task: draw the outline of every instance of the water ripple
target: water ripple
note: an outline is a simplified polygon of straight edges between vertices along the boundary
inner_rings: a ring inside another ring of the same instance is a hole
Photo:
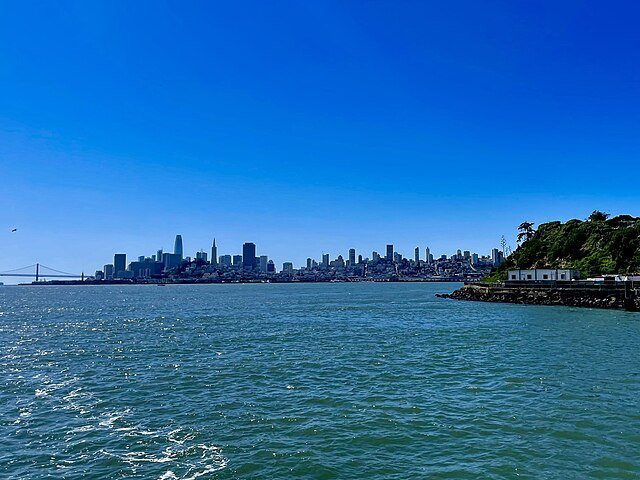
[[[559,308],[467,303],[436,299],[433,293],[453,289],[455,285],[337,284],[329,285],[259,285],[64,287],[0,288],[0,436],[0,478],[153,478],[157,479],[308,478],[398,479],[415,478],[639,478],[640,323],[639,314]]]

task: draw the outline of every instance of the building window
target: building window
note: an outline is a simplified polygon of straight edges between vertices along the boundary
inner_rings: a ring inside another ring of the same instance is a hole
[[[566,277],[566,276],[563,272],[563,274],[561,274],[561,278],[563,281]]]
[[[527,274],[527,279],[530,280],[532,279],[532,275],[531,274]]]
[[[543,278],[544,280],[548,280],[549,277],[548,274],[543,274]]]
[[[511,278],[512,280],[516,280],[516,275],[512,275]]]

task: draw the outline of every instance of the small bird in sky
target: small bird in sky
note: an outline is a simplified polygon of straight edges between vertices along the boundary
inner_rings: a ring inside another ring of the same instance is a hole
[[[14,228],[10,231],[13,233],[17,231],[17,228]]]

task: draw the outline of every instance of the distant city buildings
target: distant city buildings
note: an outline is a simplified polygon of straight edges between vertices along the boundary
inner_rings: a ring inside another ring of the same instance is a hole
[[[217,266],[218,262],[218,250],[216,244],[216,240],[214,237],[213,242],[211,249],[211,261],[212,265]]]
[[[114,277],[114,265],[112,264],[105,264],[103,268],[103,278],[107,280],[112,280]]]
[[[494,248],[493,250],[492,248],[492,253],[491,257],[494,268],[495,267],[499,266],[500,264],[504,262],[504,256],[503,252],[496,248]]]
[[[181,235],[176,235],[175,241],[174,244],[174,253],[175,255],[179,255],[180,260],[182,260],[183,256],[183,244]]]
[[[114,255],[114,278],[124,278],[126,269],[126,254],[120,253]]]
[[[283,262],[281,271],[277,272],[274,262],[265,255],[258,257],[256,243],[246,242],[241,246],[242,254],[219,254],[215,237],[212,243],[210,255],[208,251],[197,251],[193,258],[184,255],[182,235],[176,235],[173,254],[160,249],[150,256],[141,255],[127,266],[127,255],[123,253],[114,254],[114,264],[108,264],[94,274],[96,280],[121,282],[132,281],[207,282],[288,281],[311,282],[334,281],[439,281],[443,280],[458,281],[478,279],[503,262],[505,254],[497,248],[492,250],[490,255],[483,255],[460,249],[450,256],[442,255],[435,259],[429,247],[424,249],[425,257],[421,259],[419,246],[414,248],[413,255],[406,258],[390,244],[385,245],[385,255],[381,256],[376,250],[372,252],[371,259],[358,255],[355,248],[349,248],[346,260],[340,254],[332,260],[330,254],[323,252],[319,262],[310,256],[298,270],[291,261]]]
[[[242,265],[244,270],[253,271],[256,266],[256,246],[254,243],[248,242],[243,244]]]

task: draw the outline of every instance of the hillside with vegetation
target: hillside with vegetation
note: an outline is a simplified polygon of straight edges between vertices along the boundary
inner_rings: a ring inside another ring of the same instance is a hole
[[[536,230],[531,222],[525,222],[520,225],[518,238],[519,246],[493,274],[487,280],[506,280],[507,269],[553,268],[570,268],[579,270],[583,277],[613,273],[627,273],[640,272],[640,218],[627,215],[621,215],[611,218],[605,213],[595,211],[585,221],[576,219],[564,222],[557,221],[541,224]]]

